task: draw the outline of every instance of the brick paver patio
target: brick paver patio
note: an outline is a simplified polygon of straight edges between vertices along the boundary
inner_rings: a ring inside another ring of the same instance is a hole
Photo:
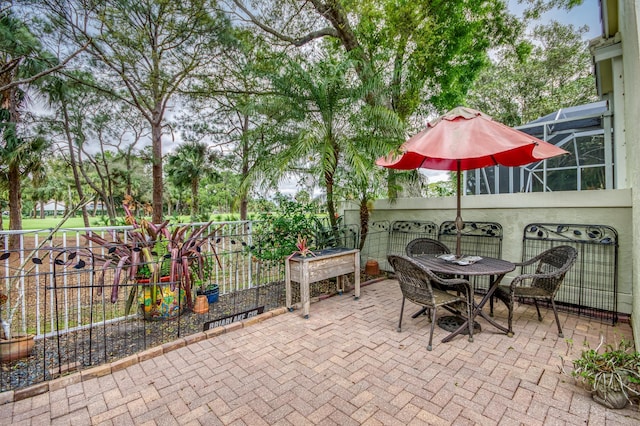
[[[575,386],[572,378],[558,373],[562,355],[569,359],[579,353],[585,341],[597,346],[601,333],[610,343],[632,336],[629,324],[611,325],[560,313],[565,339],[558,338],[552,311],[544,311],[544,322],[538,323],[534,307],[520,305],[514,317],[515,336],[511,338],[493,331],[480,319],[483,329],[470,344],[463,335],[444,345],[439,341],[448,333],[436,327],[433,352],[426,351],[430,324],[426,316],[410,319],[415,307],[408,304],[401,334],[396,331],[401,295],[395,280],[386,280],[363,287],[360,301],[346,295],[333,297],[312,304],[308,321],[301,318],[299,310],[290,313],[281,308],[277,313],[229,326],[222,335],[220,330],[200,334],[120,362],[58,379],[45,385],[49,391],[27,398],[28,393],[0,394],[0,401],[13,401],[0,405],[0,423],[16,425],[73,424],[224,425],[387,425],[508,424],[521,425],[576,424],[607,425],[640,424],[640,413],[635,405],[623,410],[609,410],[593,402],[588,392]],[[506,311],[501,303],[497,303],[496,319],[506,322]]]

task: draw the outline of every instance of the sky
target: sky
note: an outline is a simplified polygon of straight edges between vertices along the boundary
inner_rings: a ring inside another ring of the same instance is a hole
[[[584,25],[589,26],[589,32],[582,37],[586,40],[598,37],[601,33],[600,11],[599,0],[584,0],[582,4],[570,10],[553,10],[544,14],[536,23],[541,24],[547,23],[552,20],[556,20],[564,24],[572,24],[578,27]],[[525,5],[519,4],[518,0],[509,0],[508,4],[510,11],[521,18]]]

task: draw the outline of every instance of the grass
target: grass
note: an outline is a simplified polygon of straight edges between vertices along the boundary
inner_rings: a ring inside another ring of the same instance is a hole
[[[23,218],[22,223],[24,230],[45,229],[53,228],[60,222],[61,218],[59,217],[48,217],[44,219],[27,219]],[[84,227],[83,219],[80,217],[74,217],[67,220],[63,226],[63,228],[80,228]],[[97,226],[98,220],[96,217],[95,220],[90,220],[91,226]]]
[[[23,230],[30,230],[54,228],[61,221],[61,216],[56,217],[47,217],[43,219],[37,218],[23,218],[22,223]],[[67,220],[63,226],[63,228],[84,228],[84,223],[82,217],[72,217]],[[225,214],[217,214],[211,215],[210,219],[216,221],[230,221],[239,220],[239,215]],[[90,217],[90,227],[100,227],[107,226],[103,220],[99,217]],[[187,223],[191,222],[191,217],[188,215],[177,216],[177,222],[183,223]],[[5,230],[8,226],[8,218],[6,218],[4,226]],[[172,222],[176,221],[175,217],[169,218]]]

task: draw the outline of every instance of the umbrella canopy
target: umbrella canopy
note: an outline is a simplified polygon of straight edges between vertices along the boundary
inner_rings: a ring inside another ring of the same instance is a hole
[[[489,116],[472,108],[457,107],[429,123],[426,128],[406,141],[399,149],[377,160],[376,164],[389,168],[407,170],[420,168],[456,171],[458,175],[457,186],[457,241],[456,254],[460,257],[460,240],[463,224],[460,212],[460,171],[499,165],[511,167],[519,166],[567,153],[567,151],[522,132],[495,121]]]

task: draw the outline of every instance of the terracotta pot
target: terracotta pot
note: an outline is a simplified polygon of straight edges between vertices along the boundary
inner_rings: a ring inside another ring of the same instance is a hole
[[[366,262],[365,269],[365,274],[370,275],[377,275],[380,273],[379,266],[378,262],[375,260],[369,260]]]
[[[15,335],[9,340],[0,339],[0,361],[13,361],[28,356],[33,348],[34,344],[34,335],[30,334],[26,335]]]
[[[208,290],[197,290],[197,295],[203,295],[207,297],[207,300],[209,304],[211,304],[217,302],[219,297],[219,286],[215,283],[212,288]]]
[[[196,313],[200,314],[207,313],[209,310],[209,306],[207,298],[208,297],[204,295],[196,296],[196,300],[193,308],[193,312]]]

